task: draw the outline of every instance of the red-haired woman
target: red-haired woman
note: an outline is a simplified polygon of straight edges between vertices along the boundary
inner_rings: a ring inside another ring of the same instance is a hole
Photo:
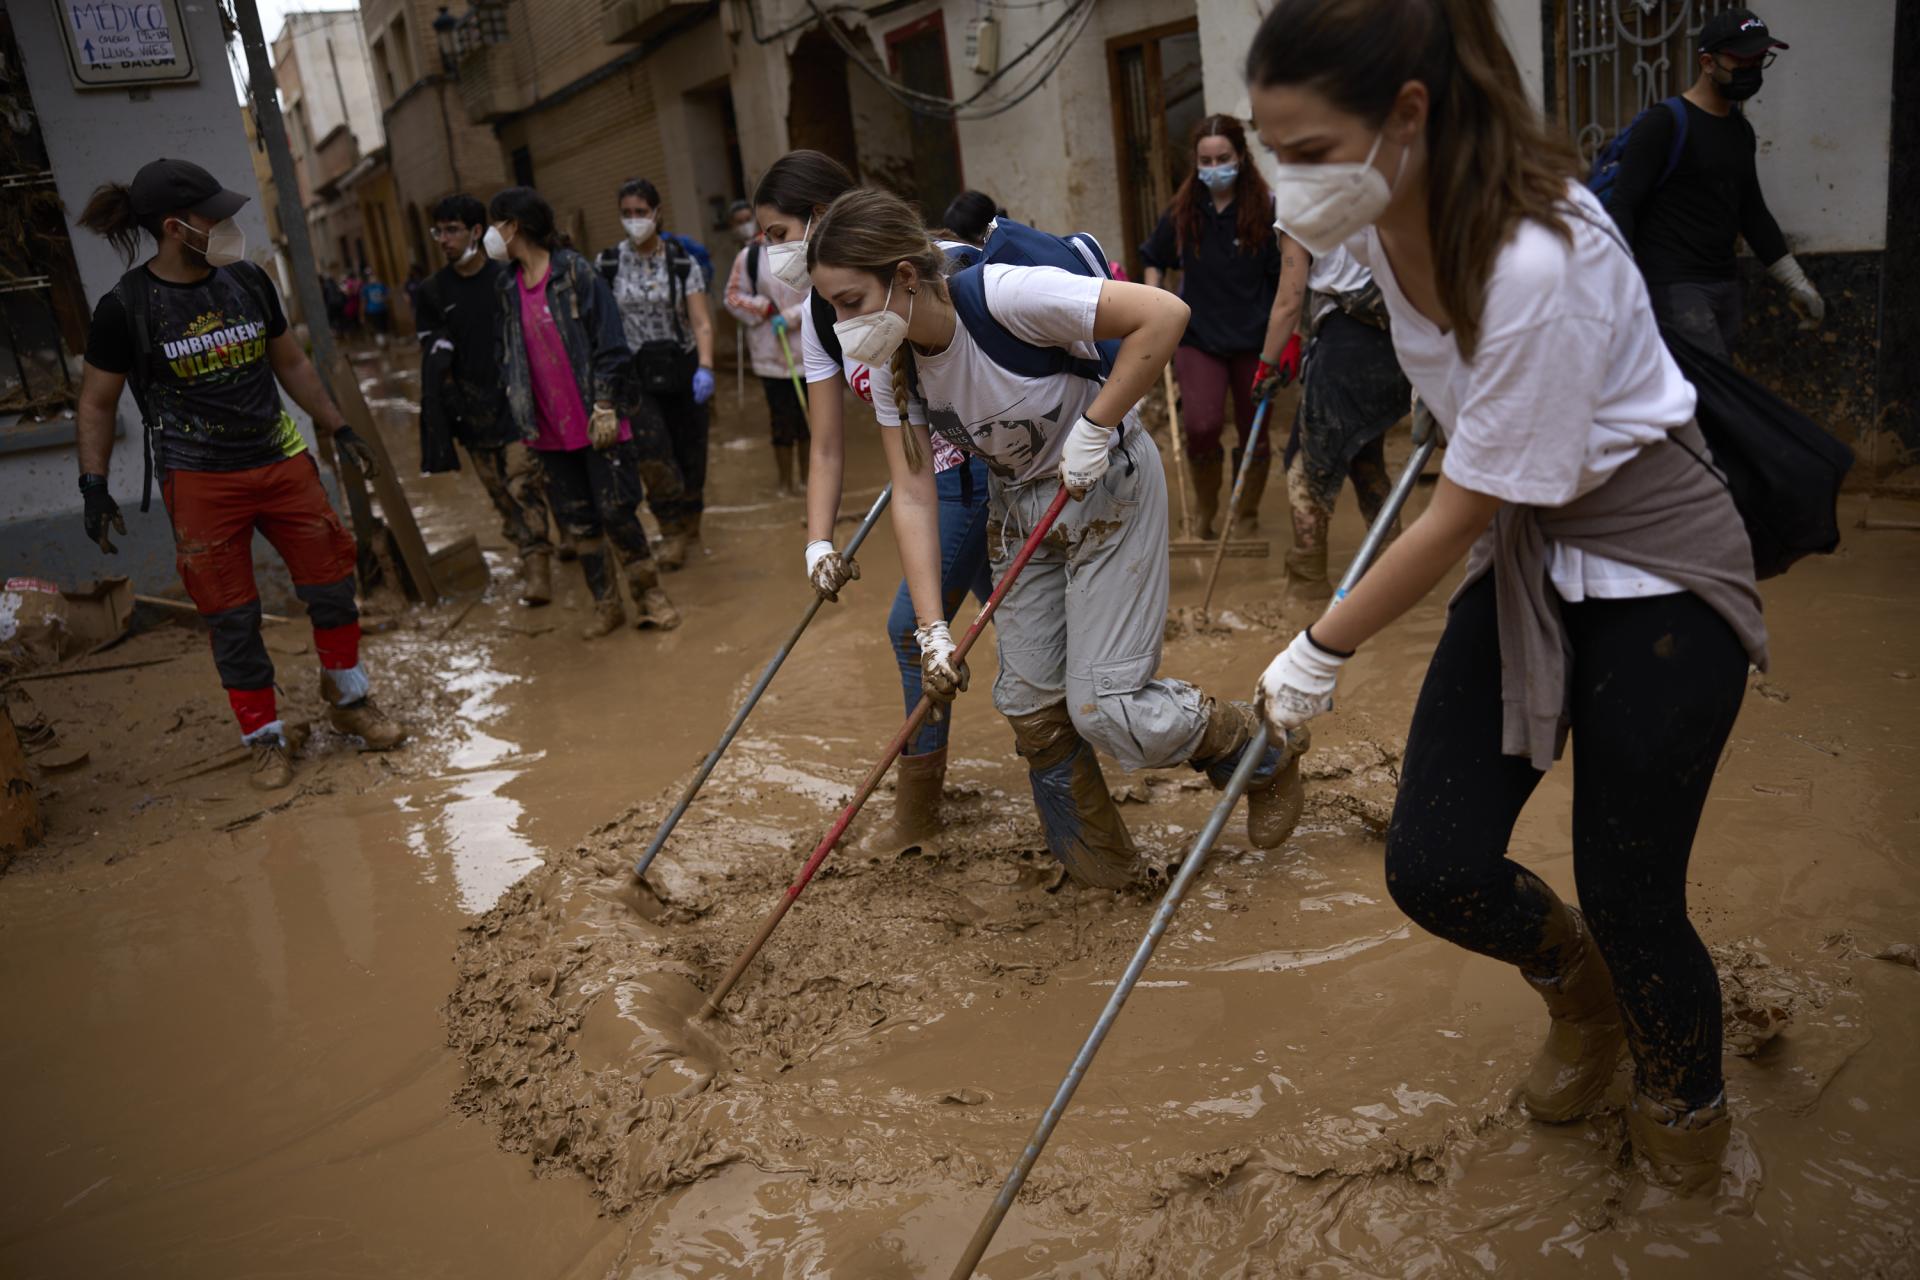
[[[1226,401],[1231,393],[1241,444],[1233,459],[1237,471],[1258,402],[1299,375],[1300,341],[1294,329],[1310,260],[1297,252],[1287,261],[1273,227],[1272,195],[1249,155],[1244,129],[1238,119],[1218,114],[1205,117],[1195,126],[1192,149],[1193,168],[1140,252],[1147,285],[1162,285],[1171,271],[1180,272],[1179,292],[1191,309],[1191,320],[1174,359],[1197,498],[1201,536],[1213,537],[1223,475],[1223,436]],[[1243,529],[1254,527],[1270,463],[1270,429],[1257,442],[1237,521]],[[1281,298],[1294,298],[1294,306],[1281,306]],[[1283,272],[1293,287],[1281,288]]]

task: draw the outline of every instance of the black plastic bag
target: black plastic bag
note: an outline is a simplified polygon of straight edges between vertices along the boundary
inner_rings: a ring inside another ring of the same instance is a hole
[[[1711,460],[1727,485],[1751,540],[1757,579],[1778,576],[1807,554],[1830,554],[1838,547],[1837,500],[1841,484],[1854,461],[1853,451],[1793,407],[1739,371],[1730,362],[1694,344],[1674,329],[1662,324],[1662,336],[1681,371],[1698,391],[1697,420],[1713,454]]]
[[[422,364],[422,395],[419,421],[421,474],[432,474],[460,470],[460,461],[455,446],[450,402],[452,357],[451,348],[442,349],[435,335],[430,334],[422,339],[428,345]]]

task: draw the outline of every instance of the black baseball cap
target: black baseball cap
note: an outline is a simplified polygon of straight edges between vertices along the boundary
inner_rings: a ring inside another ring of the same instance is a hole
[[[248,200],[247,196],[224,188],[207,170],[189,161],[174,159],[159,159],[142,166],[129,187],[135,215],[143,220],[157,218],[183,210],[217,221],[232,217]]]
[[[1699,48],[1704,52],[1724,52],[1737,57],[1751,57],[1773,49],[1788,49],[1788,44],[1773,37],[1763,20],[1749,9],[1735,8],[1717,13],[1708,19],[1702,29]]]

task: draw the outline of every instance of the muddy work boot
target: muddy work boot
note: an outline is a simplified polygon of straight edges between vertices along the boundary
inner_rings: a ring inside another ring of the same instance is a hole
[[[1719,1187],[1732,1126],[1724,1094],[1706,1106],[1689,1109],[1678,1103],[1662,1103],[1636,1091],[1626,1111],[1628,1131],[1635,1154],[1643,1161],[1653,1181],[1679,1196],[1690,1196],[1713,1191]]]
[[[260,737],[248,739],[247,744],[254,754],[249,784],[256,790],[271,791],[285,788],[292,783],[294,775],[292,759],[293,747],[282,733],[269,733],[263,730]]]
[[[668,596],[660,587],[657,566],[649,559],[630,566],[627,571],[628,586],[635,608],[632,624],[635,629],[655,628],[662,630],[672,630],[680,625],[681,615]]]
[[[1304,805],[1304,792],[1298,762],[1310,745],[1310,734],[1304,726],[1290,734],[1285,742],[1267,747],[1263,759],[1255,768],[1246,787],[1248,840],[1255,848],[1272,849],[1283,843],[1296,827]],[[1261,726],[1251,703],[1208,701],[1208,723],[1189,765],[1206,776],[1215,789],[1225,789],[1241,760],[1242,754]]]
[[[1610,975],[1580,912],[1556,899],[1545,930],[1547,947],[1562,957],[1559,974],[1546,980],[1524,975],[1546,1001],[1551,1020],[1546,1042],[1536,1056],[1520,1098],[1531,1116],[1546,1123],[1564,1123],[1587,1115],[1603,1097],[1625,1047],[1625,1032]]]
[[[684,567],[688,552],[688,540],[680,525],[676,523],[670,527],[663,526],[662,533],[653,550],[653,558],[659,569],[668,572],[678,571]]]
[[[1259,509],[1266,488],[1271,467],[1271,454],[1256,455],[1247,466],[1245,481],[1235,512],[1235,533],[1251,535],[1257,532],[1259,524]],[[1236,477],[1239,473],[1244,454],[1242,450],[1235,450],[1233,456]]]
[[[1030,784],[1048,848],[1076,883],[1085,887],[1116,889],[1132,884],[1142,871],[1134,845],[1106,783],[1093,748],[1078,736],[1064,703],[1031,714],[1008,718],[1015,734],[1017,753],[1028,761]]]
[[[582,638],[589,641],[601,638],[622,628],[626,622],[624,608],[616,595],[596,600],[592,618],[581,631]]]
[[[929,753],[900,756],[895,771],[896,786],[892,820],[861,842],[862,851],[896,853],[920,842],[937,833],[943,827],[939,813],[948,761],[948,750],[944,747]]]
[[[1318,612],[1332,600],[1333,590],[1327,575],[1327,548],[1323,545],[1303,548],[1297,544],[1285,554],[1286,582],[1283,598],[1283,609]]]
[[[341,734],[360,738],[366,749],[376,751],[389,750],[401,744],[407,736],[405,730],[382,710],[369,694],[350,701],[344,701],[334,672],[322,670],[322,692],[324,701],[328,704],[327,719],[332,729]]]
[[[552,600],[551,554],[543,551],[525,553],[522,563],[522,582],[519,601],[530,608],[547,605]]]
[[[1191,459],[1191,469],[1195,493],[1194,536],[1210,540],[1218,536],[1216,525],[1224,467],[1224,457],[1218,454],[1209,459]]]

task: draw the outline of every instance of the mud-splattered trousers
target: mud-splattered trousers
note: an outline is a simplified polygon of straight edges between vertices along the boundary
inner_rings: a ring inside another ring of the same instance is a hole
[[[468,456],[474,470],[502,522],[502,535],[523,555],[550,553],[552,548],[548,533],[548,506],[543,469],[532,448],[516,440],[501,447],[468,446]]]
[[[988,473],[982,460],[970,458],[936,474],[942,576],[941,585],[943,615],[950,623],[969,591],[983,604],[991,593],[994,580],[987,567]],[[909,715],[923,694],[921,653],[915,633],[917,618],[905,580],[901,581],[886,626],[900,669],[903,694]],[[903,753],[912,757],[944,749],[950,734],[953,704],[937,723],[925,723]]]
[[[1296,552],[1323,549],[1341,488],[1350,479],[1358,497],[1363,517],[1370,525],[1391,490],[1391,480],[1385,464],[1384,435],[1391,426],[1410,411],[1411,389],[1397,362],[1389,332],[1335,311],[1322,320],[1304,362],[1302,396],[1285,455]]]
[[[1165,479],[1156,447],[1144,431],[1133,429],[1112,453],[1108,474],[1080,501],[1070,502],[995,614],[1000,669],[993,693],[995,708],[1011,719],[1064,702],[1079,736],[1130,770],[1173,766],[1190,759],[1209,720],[1203,693],[1187,682],[1157,678],[1169,592],[1168,513]],[[1017,486],[993,479],[988,541],[995,582],[1001,578],[1059,489],[1053,476]]]
[[[214,661],[244,736],[277,720],[273,665],[261,636],[262,610],[254,573],[253,540],[256,529],[281,556],[313,626],[315,647],[323,670],[344,671],[357,667],[360,634],[354,579],[358,547],[329,502],[311,454],[305,452],[270,465],[234,471],[166,471],[160,489],[172,524],[180,579],[209,628]]]
[[[556,518],[565,534],[574,542],[589,590],[596,600],[606,600],[615,593],[609,571],[608,546],[635,594],[657,585],[657,573],[647,537],[637,515],[641,494],[638,453],[630,439],[603,451],[589,447],[570,451],[536,450]]]
[[[1695,1108],[1712,1102],[1721,1091],[1721,1000],[1713,962],[1686,915],[1686,876],[1691,847],[1708,789],[1744,694],[1749,658],[1733,628],[1698,596],[1684,593],[1559,605],[1571,651],[1567,667],[1572,728],[1574,877],[1582,910],[1615,984],[1642,1093]],[[1532,978],[1555,977],[1565,957],[1548,954],[1544,931],[1555,896],[1545,882],[1505,855],[1516,819],[1543,774],[1524,756],[1503,756],[1501,660],[1493,573],[1471,585],[1453,605],[1414,710],[1386,852],[1387,886],[1397,904],[1421,927],[1469,949],[1518,966]]]

